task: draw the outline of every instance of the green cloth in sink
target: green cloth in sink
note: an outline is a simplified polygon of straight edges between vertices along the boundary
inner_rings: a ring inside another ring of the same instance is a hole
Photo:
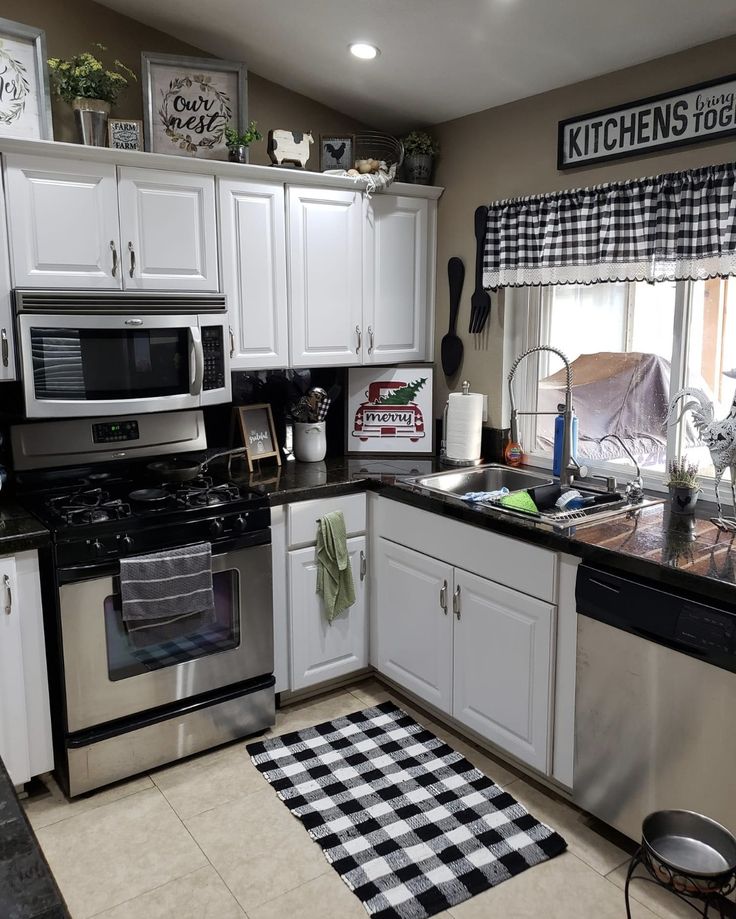
[[[534,501],[526,491],[516,491],[499,499],[498,503],[503,506],[524,512],[538,514],[538,509]]]

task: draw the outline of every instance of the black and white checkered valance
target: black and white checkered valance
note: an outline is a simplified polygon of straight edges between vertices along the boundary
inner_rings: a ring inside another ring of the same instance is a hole
[[[701,279],[736,274],[736,164],[727,164],[628,181],[497,202],[489,206],[484,253],[483,287],[594,283],[604,281]]]

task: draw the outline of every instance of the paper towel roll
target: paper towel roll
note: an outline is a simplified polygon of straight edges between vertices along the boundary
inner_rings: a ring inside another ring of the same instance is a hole
[[[447,417],[447,430],[445,438],[445,452],[448,459],[473,461],[479,458],[481,454],[481,439],[483,415],[483,395],[479,393],[450,393]]]

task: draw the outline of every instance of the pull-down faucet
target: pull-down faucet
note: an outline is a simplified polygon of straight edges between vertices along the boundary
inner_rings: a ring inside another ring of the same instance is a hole
[[[516,410],[512,384],[517,369],[522,360],[534,353],[542,351],[547,351],[557,355],[564,363],[566,371],[565,400],[563,414],[563,434],[562,453],[560,469],[560,483],[568,486],[572,485],[576,473],[581,469],[573,455],[573,425],[574,411],[572,405],[572,370],[569,360],[562,351],[554,347],[546,345],[540,345],[531,348],[519,355],[513,363],[508,375],[508,387],[511,410],[511,437],[513,442],[519,443],[518,426],[518,415],[557,415],[557,412],[520,412]]]

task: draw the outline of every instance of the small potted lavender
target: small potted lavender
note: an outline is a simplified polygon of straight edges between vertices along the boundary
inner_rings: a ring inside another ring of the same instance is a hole
[[[693,515],[700,490],[698,479],[698,464],[689,463],[686,458],[678,458],[671,461],[668,467],[669,477],[667,483],[669,489],[672,513],[680,515]]]

